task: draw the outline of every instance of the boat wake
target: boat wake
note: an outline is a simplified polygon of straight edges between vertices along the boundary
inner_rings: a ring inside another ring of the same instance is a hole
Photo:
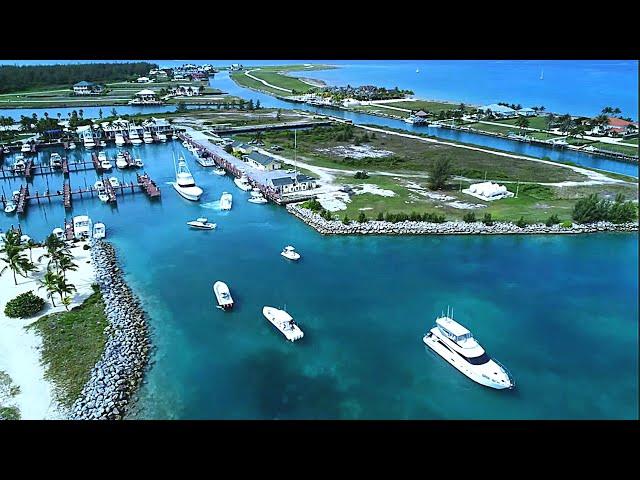
[[[220,202],[221,201],[218,200],[209,202],[205,203],[202,203],[200,206],[207,209],[221,211],[220,206]]]

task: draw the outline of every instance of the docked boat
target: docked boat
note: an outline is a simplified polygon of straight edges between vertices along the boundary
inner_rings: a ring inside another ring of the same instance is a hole
[[[221,176],[222,176],[226,175],[226,171],[222,168],[217,168],[214,170],[214,174]]]
[[[20,157],[18,157],[16,161],[14,163],[12,168],[13,168],[14,173],[19,174],[21,174],[25,172],[26,166],[24,159]]]
[[[11,214],[15,212],[17,207],[13,202],[7,202],[5,208],[4,207],[4,212],[8,214]]]
[[[120,169],[125,169],[128,167],[128,163],[123,155],[120,151],[117,155],[116,160],[116,167]]]
[[[129,138],[130,142],[134,145],[139,145],[143,143],[143,140],[141,139],[139,134],[136,128],[131,128],[129,131]]]
[[[220,209],[223,210],[231,210],[232,206],[232,196],[231,194],[227,192],[223,192],[220,199]]]
[[[296,252],[294,247],[292,246],[287,246],[282,250],[281,255],[284,257],[290,260],[296,261],[300,259],[301,255],[297,252]]]
[[[95,147],[95,143],[93,138],[92,136],[88,136],[84,138],[83,142],[85,149],[91,149]]]
[[[234,183],[235,183],[237,187],[244,191],[248,191],[252,189],[252,187],[247,178],[245,175],[243,175],[239,178],[234,179]]]
[[[98,192],[98,197],[100,201],[105,203],[109,201],[109,195],[103,190]]]
[[[77,239],[88,239],[92,233],[90,225],[91,221],[88,215],[81,215],[73,217],[73,225],[74,237]]]
[[[94,224],[93,229],[92,235],[94,239],[101,239],[106,237],[106,228],[104,224],[100,222]]]
[[[52,230],[52,234],[59,240],[65,241],[65,233],[63,229],[59,227],[57,227]]]
[[[289,314],[286,311],[268,306],[263,307],[263,314],[267,320],[279,330],[289,341],[293,342],[302,338],[305,335]]]
[[[468,329],[452,319],[447,311],[447,315],[443,315],[437,318],[434,326],[423,338],[423,342],[430,348],[458,370],[472,380],[482,385],[496,389],[508,389],[513,388],[515,384],[506,369],[494,359],[490,358]]]
[[[218,304],[222,309],[229,309],[233,307],[233,300],[230,294],[229,289],[225,282],[220,281],[216,281],[213,286],[213,290]]]
[[[185,159],[181,156],[175,169],[176,173],[176,180],[174,184],[174,187],[179,194],[188,200],[194,201],[198,201],[203,192],[201,188],[197,186],[193,177],[189,170]]]
[[[251,191],[251,196],[248,200],[248,202],[256,204],[264,204],[268,202],[266,198],[262,195],[262,193],[258,191],[259,192]]]
[[[427,126],[431,128],[441,128],[441,125],[437,123],[429,123]]]
[[[113,188],[119,188],[120,186],[119,180],[115,177],[112,176],[111,178],[110,176],[108,180],[109,182]]]
[[[100,140],[99,143],[99,147],[103,147],[102,148],[106,147],[106,141],[102,140]]]
[[[63,168],[62,167],[62,160],[61,156],[57,153],[56,154],[55,152],[50,155],[49,164],[52,168],[57,169]]]
[[[76,146],[75,142],[70,142],[68,146],[68,149],[72,150],[77,148],[76,147]]]
[[[143,162],[140,158],[136,158],[134,161],[134,166],[138,168],[140,168],[144,167],[144,163]]]
[[[102,169],[106,171],[107,171],[112,169],[112,165],[110,161],[107,159],[105,159],[100,162],[100,164]]]
[[[193,228],[207,230],[211,230],[215,229],[217,225],[214,223],[210,223],[207,218],[203,217],[199,217],[194,221],[190,221],[186,224]]]
[[[165,143],[167,140],[167,136],[165,134],[159,133],[156,136],[159,142]]]
[[[27,143],[23,143],[25,144],[22,144],[21,149],[20,151],[23,153],[30,153],[31,151],[31,144]]]
[[[153,137],[150,131],[145,131],[143,135],[143,139],[144,143],[150,144],[154,142]]]
[[[116,146],[121,147],[125,145],[125,142],[123,134],[118,132],[115,136],[115,142]]]
[[[107,158],[106,153],[104,151],[100,151],[97,157],[100,162],[101,162],[108,159]]]
[[[11,151],[9,147],[5,146],[4,148],[3,146],[2,152],[3,150],[3,154],[10,154]]]
[[[99,179],[94,184],[94,189],[100,191],[105,189],[103,181]]]

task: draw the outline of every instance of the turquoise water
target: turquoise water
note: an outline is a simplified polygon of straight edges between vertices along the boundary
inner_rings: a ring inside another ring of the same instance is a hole
[[[199,185],[206,190],[200,203],[186,202],[166,183],[172,179],[172,151],[183,151],[176,143],[136,146],[147,170],[162,188],[162,201],[151,203],[141,194],[124,197],[115,210],[94,199],[74,202],[74,214],[88,214],[106,223],[108,236],[118,250],[127,278],[149,311],[154,354],[132,418],[265,418],[638,418],[638,234],[529,237],[323,237],[274,205],[253,205],[228,177],[219,178],[186,157]],[[517,383],[516,391],[498,392],[476,385],[424,347],[421,338],[441,310],[453,304],[457,319],[470,328],[490,353],[510,370]],[[59,199],[50,205],[32,206],[21,227],[38,240],[60,224],[65,214]],[[305,339],[290,345],[261,315],[263,305],[285,306],[305,331]],[[238,308],[226,313],[216,309],[211,287],[218,278],[228,282]],[[219,225],[214,232],[187,230],[185,222],[203,215]],[[278,253],[286,244],[292,244],[304,255],[300,263],[288,263]],[[233,211],[220,212],[217,201],[224,190],[234,194]],[[62,185],[62,174],[48,176],[49,185]],[[5,230],[17,218],[3,215],[0,225]],[[43,191],[46,181],[38,176],[32,189]],[[72,186],[83,184],[82,175],[72,176]],[[96,174],[88,173],[87,182],[94,182]],[[2,181],[5,191],[16,187]]]

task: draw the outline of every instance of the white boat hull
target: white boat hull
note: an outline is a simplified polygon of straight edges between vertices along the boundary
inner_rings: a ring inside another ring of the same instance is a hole
[[[175,182],[173,185],[176,191],[184,198],[191,201],[198,201],[202,194],[203,193],[201,189],[197,187],[187,187],[185,188],[181,187]]]
[[[213,289],[218,305],[223,309],[229,309],[233,307],[234,303],[227,285],[224,282],[218,281],[213,284]]]
[[[451,365],[470,379],[486,387],[497,389],[506,389],[514,387],[511,382],[506,383],[502,383],[498,381],[493,381],[489,375],[495,371],[500,372],[501,368],[492,360],[486,364],[480,365],[472,365],[465,361],[440,343],[436,335],[430,332],[423,337],[424,343]]]
[[[235,183],[237,187],[244,191],[248,191],[252,190],[253,187],[247,183],[241,182],[240,179],[234,179],[234,183]]]
[[[290,324],[293,320],[287,312],[272,307],[266,306],[263,309],[263,314],[267,320],[281,332],[289,341],[293,342],[302,338],[305,335],[296,323]]]
[[[195,221],[191,221],[186,224],[193,228],[197,229],[206,230],[211,230],[215,229],[217,225],[214,223],[204,223]]]

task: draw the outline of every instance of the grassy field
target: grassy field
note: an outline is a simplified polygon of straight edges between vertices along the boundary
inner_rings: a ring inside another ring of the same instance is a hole
[[[100,293],[96,292],[86,299],[83,304],[67,312],[54,313],[44,316],[27,328],[36,328],[42,337],[42,359],[46,367],[45,376],[54,383],[56,390],[55,394],[57,399],[62,405],[70,407],[79,396],[83,387],[89,379],[90,371],[102,355],[106,339],[104,330],[107,325],[107,321],[104,311],[104,304]]]
[[[458,110],[460,104],[441,102],[418,100],[399,100],[401,101],[385,103],[386,105],[413,110],[423,110],[426,112],[438,113],[442,111]],[[465,111],[469,111],[473,108],[469,106],[465,106]]]
[[[527,136],[540,140],[546,140],[560,138],[560,136],[552,134],[545,132],[537,132],[527,131],[526,134]]]
[[[20,420],[20,413],[18,408],[11,404],[14,397],[20,393],[20,388],[14,384],[10,376],[4,371],[0,369],[0,420]]]
[[[529,124],[528,128],[533,128],[537,129],[546,130],[547,128],[547,117],[543,115],[541,116],[535,116],[527,117]],[[506,125],[515,125],[518,120],[516,117],[511,119],[501,120],[494,120],[495,122],[502,123]]]
[[[466,125],[470,128],[477,130],[493,133],[497,133],[506,135],[510,133],[514,133],[518,134],[523,133],[530,133],[526,131],[521,131],[518,127],[512,126],[503,126],[497,125],[477,122]]]
[[[288,96],[293,95],[287,92],[280,90],[271,88],[265,85],[258,81],[246,76],[243,72],[235,72],[230,75],[231,79],[241,86],[261,91],[272,95],[281,96]]]
[[[287,89],[292,90],[297,94],[302,94],[316,88],[295,78],[287,75],[285,75],[272,71],[255,70],[250,73],[257,78],[263,80],[272,85]],[[286,94],[286,91],[281,93]]]
[[[365,113],[374,114],[379,114],[397,117],[400,118],[404,118],[408,117],[411,113],[398,110],[391,109],[376,105],[358,105],[349,108],[358,111]]]
[[[603,150],[615,152],[638,157],[638,147],[632,147],[623,145],[619,145],[608,143],[600,142],[597,142],[590,144],[594,147]]]

